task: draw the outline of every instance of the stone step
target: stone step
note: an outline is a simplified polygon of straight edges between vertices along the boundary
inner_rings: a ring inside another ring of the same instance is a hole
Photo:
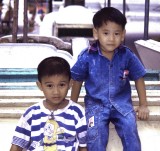
[[[36,88],[36,83],[34,82],[26,82],[22,83],[0,83],[5,87],[8,85],[24,87],[29,86],[33,87],[33,86],[37,89],[18,89],[8,90],[10,89],[5,90],[5,89],[0,90],[0,117],[13,118],[18,118],[23,114],[25,109],[30,106],[44,99],[44,95],[43,94],[40,90]],[[151,109],[152,108],[160,106],[160,89],[157,89],[158,86],[159,88],[159,82],[155,81],[146,81],[146,84],[148,87],[153,86],[157,88],[155,89],[147,89],[146,91],[147,95],[148,105]],[[153,121],[160,120],[160,110],[158,109],[153,109],[150,115],[150,119],[148,120],[155,120]],[[135,107],[138,106],[139,102],[138,101],[138,97],[137,93],[135,89],[132,89],[132,96],[133,104]],[[78,103],[84,106],[84,101],[85,91],[86,90],[82,89],[78,101]],[[67,95],[67,98],[70,99],[70,94],[71,92],[70,89]],[[131,82],[131,86],[135,87],[134,86],[134,82]]]
[[[148,106],[160,106],[160,97],[147,97]],[[132,101],[134,106],[138,106],[139,105],[139,101],[138,97],[132,97]],[[83,107],[84,105],[84,99],[85,98],[81,97],[78,99],[78,103],[82,105]]]
[[[20,118],[22,114],[23,114],[26,109],[26,107],[0,107],[0,118]]]
[[[6,99],[0,100],[0,117],[3,118],[18,118],[24,113],[25,109],[26,109],[30,106],[43,100],[44,99],[35,98],[37,99]],[[149,121],[150,120],[154,120],[152,121],[160,120],[160,98],[150,98],[148,102],[148,105],[151,110],[150,117]],[[134,107],[137,107],[139,103],[137,98],[135,98],[134,97],[133,102]],[[83,106],[84,106],[84,102],[82,97],[78,102],[80,104]]]
[[[0,99],[0,107],[28,107],[34,104],[43,100],[45,98],[20,98],[22,99],[17,98],[17,99],[15,98],[13,99]],[[156,97],[149,97],[147,98],[148,102],[148,106],[160,106],[160,97],[154,98]],[[138,97],[133,97],[132,100],[134,106],[138,106],[139,105],[139,101]],[[78,103],[82,105],[83,107],[84,105],[84,98],[82,97],[80,97],[78,101]],[[70,99],[70,96],[66,97],[69,99]]]
[[[0,99],[8,99],[12,98],[11,99],[17,98],[21,99],[26,98],[30,99],[28,98],[44,98],[43,93],[39,90],[0,90]],[[160,90],[146,90],[146,93],[147,97],[151,97],[158,98],[160,97]],[[138,97],[137,96],[137,92],[136,90],[132,90],[132,98]],[[80,98],[83,97],[84,97],[85,93],[85,91],[81,91]],[[69,98],[70,94],[70,90],[67,95]]]
[[[33,99],[1,99],[0,102],[0,107],[28,107],[43,100],[44,99],[35,98]]]
[[[28,107],[0,107],[0,118],[20,118],[20,116],[24,113],[27,108]],[[149,121],[160,121],[160,106],[149,106],[150,114]]]
[[[14,82],[11,82],[11,83],[8,82],[7,83],[4,82],[4,83],[2,82],[0,83],[0,85],[22,85],[22,86],[26,86],[26,85],[32,85],[32,86],[36,86],[36,83],[35,82],[19,82],[19,83],[14,83]],[[145,85],[149,86],[149,85],[159,85],[160,86],[160,81],[145,81]],[[131,85],[134,85],[134,81],[130,81],[130,83]],[[31,70],[31,69],[30,69]],[[30,72],[31,72],[31,71]]]
[[[38,89],[36,83],[37,82],[0,82],[0,87],[2,90],[5,89],[25,89],[23,90],[30,89]],[[149,89],[160,90],[160,81],[145,81],[146,89]],[[132,89],[135,89],[135,83],[132,81],[130,81],[130,82]]]
[[[153,90],[160,90],[160,81],[145,81],[145,85],[146,89]],[[135,82],[134,81],[130,81],[131,87],[133,89],[135,89]]]

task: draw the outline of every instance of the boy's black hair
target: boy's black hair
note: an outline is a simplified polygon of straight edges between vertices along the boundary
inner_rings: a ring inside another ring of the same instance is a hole
[[[41,64],[39,64],[37,69],[38,75],[38,79],[40,83],[42,78],[42,77],[46,76],[59,75],[63,75],[68,76],[69,80],[71,79],[70,65],[69,64],[66,60],[60,57],[49,57],[47,58],[46,58],[39,63]]]
[[[93,24],[95,28],[98,28],[102,26],[104,22],[105,24],[108,21],[114,22],[117,23],[117,24],[122,26],[122,29],[125,29],[125,26],[127,22],[126,17],[117,9],[113,7],[105,7],[103,8],[97,12],[96,13],[93,18]]]

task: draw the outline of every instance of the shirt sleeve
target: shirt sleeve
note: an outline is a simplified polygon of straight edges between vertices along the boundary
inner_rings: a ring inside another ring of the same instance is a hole
[[[31,127],[27,121],[29,117],[29,115],[28,113],[25,117],[23,114],[18,122],[18,123],[16,127],[12,141],[12,144],[14,144],[23,148],[27,148],[28,144],[29,144],[30,138]]]
[[[83,107],[80,108],[81,112],[82,110],[82,115],[81,113],[82,117],[79,117],[78,122],[76,125],[77,132],[77,136],[79,141],[79,146],[82,147],[86,147],[87,145],[86,141],[87,127],[86,121],[85,112]]]
[[[87,51],[84,51],[84,52],[80,54],[76,62],[72,68],[71,69],[71,76],[73,80],[80,81],[84,81],[86,78],[88,73],[88,69],[87,56],[88,58],[87,53]]]
[[[129,76],[131,80],[136,80],[142,77],[146,74],[146,71],[143,64],[142,64],[140,60],[136,55],[135,53],[134,55],[134,53],[130,51],[129,54],[129,66],[128,64],[129,68],[129,73],[130,71]]]

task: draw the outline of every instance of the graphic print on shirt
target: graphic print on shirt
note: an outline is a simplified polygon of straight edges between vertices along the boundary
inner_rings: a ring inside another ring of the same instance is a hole
[[[127,79],[128,75],[129,75],[129,71],[128,70],[124,70],[122,79],[124,80]]]
[[[58,151],[57,145],[56,142],[59,138],[62,138],[63,140],[63,135],[64,131],[61,129],[56,121],[52,119],[49,119],[46,123],[44,129],[44,137],[43,141],[44,145],[44,151]],[[58,136],[61,135],[61,137]]]
[[[89,120],[88,127],[93,127],[94,125],[94,116],[92,116]]]

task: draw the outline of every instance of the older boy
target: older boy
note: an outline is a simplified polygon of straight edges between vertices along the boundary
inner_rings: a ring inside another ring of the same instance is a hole
[[[94,38],[96,41],[89,48],[85,50],[80,54],[78,59],[74,66],[72,67],[71,71],[74,82],[72,89],[71,100],[77,101],[82,83],[84,80],[86,93],[85,100],[86,116],[88,125],[87,136],[87,146],[89,151],[106,151],[108,141],[109,133],[109,123],[112,122],[115,126],[115,128],[122,142],[124,151],[141,151],[141,145],[140,140],[138,134],[136,122],[136,114],[133,107],[132,103],[131,94],[131,89],[129,80],[134,80],[137,90],[139,98],[139,106],[136,110],[138,118],[142,120],[146,120],[149,116],[149,111],[147,107],[146,94],[144,81],[143,77],[146,73],[143,66],[135,54],[128,48],[121,43],[124,41],[125,35],[125,31],[126,19],[124,15],[118,10],[112,7],[105,7],[100,10],[94,15],[93,20],[93,26],[94,24],[93,33]]]

